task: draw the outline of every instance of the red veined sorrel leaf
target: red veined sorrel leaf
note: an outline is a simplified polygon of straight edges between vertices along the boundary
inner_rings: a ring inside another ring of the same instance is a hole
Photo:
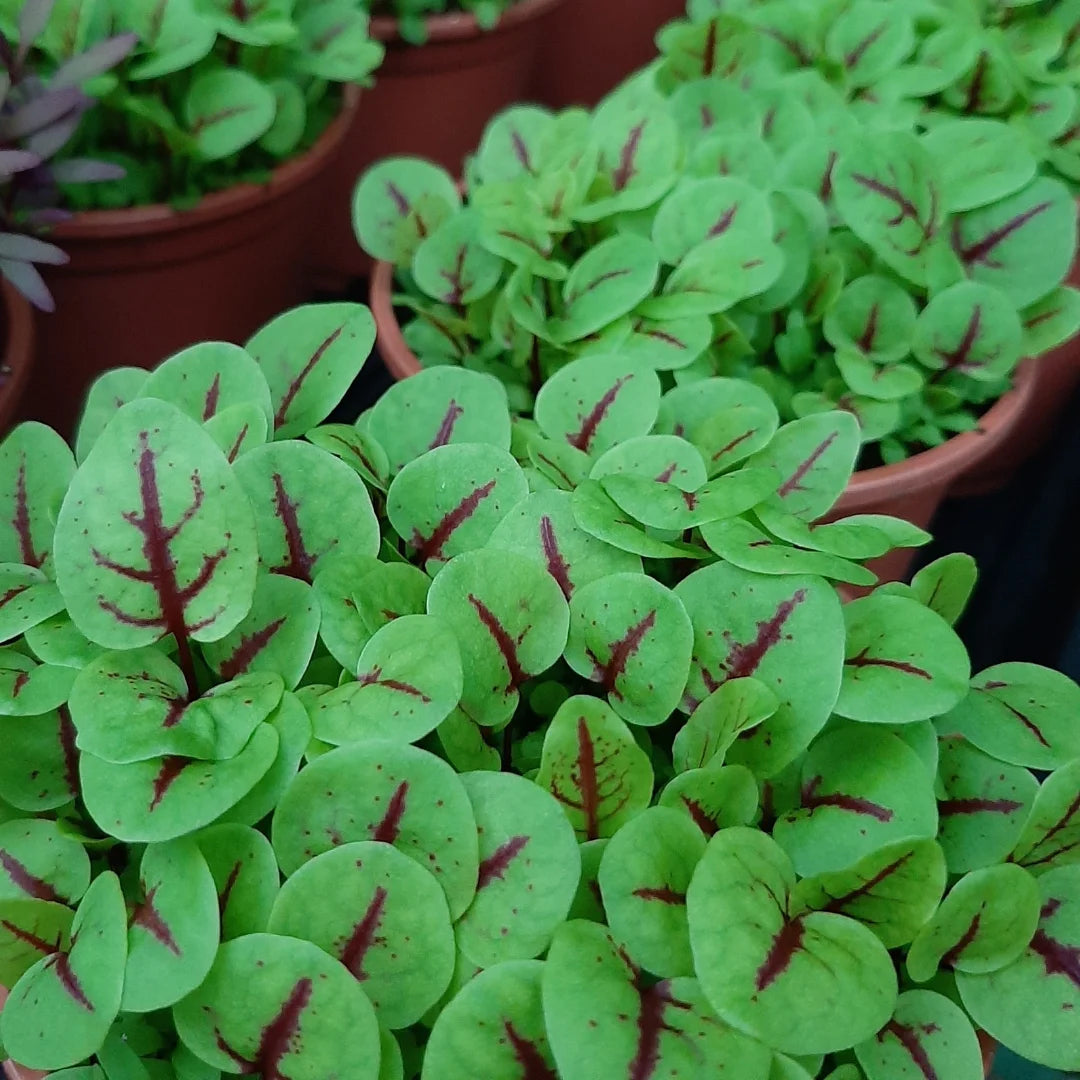
[[[254,531],[250,508],[224,457],[200,425],[164,402],[149,399],[130,403],[117,414],[73,479],[57,523],[56,555],[58,583],[75,625],[92,640],[111,648],[131,648],[152,643],[171,633],[184,647],[188,637],[210,641],[232,630],[249,608],[254,588]]]

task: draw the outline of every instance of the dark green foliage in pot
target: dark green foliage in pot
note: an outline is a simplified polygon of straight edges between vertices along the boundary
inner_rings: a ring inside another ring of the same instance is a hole
[[[0,450],[0,982],[11,987],[0,1036],[11,1058],[61,1077],[190,1080],[238,1074],[270,1078],[583,1080],[729,1074],[744,1080],[817,1077],[979,1080],[977,1025],[1025,1055],[1065,1069],[1080,1067],[1073,971],[1080,909],[1080,689],[1063,675],[1022,663],[975,674],[953,628],[975,583],[972,560],[956,555],[843,607],[833,583],[874,584],[862,561],[928,538],[904,522],[874,515],[821,523],[851,476],[860,443],[855,418],[833,410],[782,425],[767,393],[748,383],[717,377],[663,392],[653,368],[608,354],[570,362],[541,389],[533,419],[512,421],[503,386],[491,375],[442,366],[395,385],[356,425],[322,423],[357,373],[374,335],[368,311],[349,304],[295,309],[263,328],[245,347],[202,343],[147,372],[112,371],[92,391],[74,453],[40,424],[17,427]]]
[[[751,49],[763,64],[779,72],[814,68],[866,112],[916,116],[921,127],[941,130],[940,139],[950,142],[960,167],[969,169],[984,152],[977,123],[956,127],[956,119],[996,118],[1009,122],[1016,145],[1075,186],[1080,180],[1080,54],[1077,50],[1080,9],[1072,0],[916,0],[900,4],[879,0],[689,0],[688,20],[670,24],[661,35],[661,46],[682,68],[692,40],[710,32],[715,40],[739,39],[739,52]],[[982,172],[1001,161],[992,154],[979,164]],[[973,159],[961,165],[962,155]]]
[[[861,463],[892,462],[967,430],[1007,388],[1018,363],[1068,339],[1080,325],[1080,294],[1064,285],[1076,248],[1076,205],[1064,183],[1037,175],[1037,162],[1013,128],[993,118],[956,119],[919,134],[908,120],[854,107],[813,70],[777,73],[759,61],[752,33],[735,34],[720,16],[712,24],[666,35],[667,56],[612,95],[591,115],[576,109],[555,116],[535,107],[515,107],[492,121],[468,170],[464,202],[449,174],[417,159],[392,159],[372,167],[356,188],[354,222],[364,248],[397,268],[405,339],[424,365],[460,364],[501,377],[515,411],[531,413],[541,386],[574,359],[617,354],[655,369],[667,388],[721,375],[748,378],[767,391],[785,420],[839,408],[856,415],[867,450]]]
[[[70,55],[65,63],[48,74],[38,70],[35,44],[46,28],[55,6],[53,0],[26,0],[20,5],[17,25],[0,32],[0,223],[0,274],[41,310],[52,311],[55,303],[36,267],[67,262],[64,252],[38,235],[68,216],[63,207],[60,185],[117,180],[124,170],[102,162],[70,159],[55,161],[95,100],[82,89],[120,62],[136,43],[132,34],[101,40],[85,52]]]
[[[428,37],[427,19],[446,14],[466,13],[473,16],[482,30],[490,30],[494,28],[505,11],[522,0],[360,0],[360,6],[376,16],[389,16],[395,18],[398,32],[404,40],[416,45],[423,45]]]
[[[126,178],[88,193],[71,190],[68,196],[78,208],[126,206],[162,202],[185,206],[207,192],[266,176],[271,167],[307,149],[342,105],[338,84],[365,83],[382,58],[382,47],[368,38],[368,16],[351,0],[274,0],[262,4],[221,0],[163,0],[152,5],[139,0],[63,0],[57,3],[31,58],[44,73],[64,69],[75,52],[94,47],[110,33],[136,34],[137,44],[124,63],[95,88],[100,106],[81,124],[68,152],[97,156],[124,166]],[[0,28],[7,32],[22,7],[21,0],[0,0]]]

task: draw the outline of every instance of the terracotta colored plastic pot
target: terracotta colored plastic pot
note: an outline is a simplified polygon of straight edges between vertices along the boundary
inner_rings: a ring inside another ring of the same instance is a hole
[[[475,149],[489,118],[509,105],[526,100],[549,15],[560,6],[575,7],[581,0],[521,0],[506,10],[493,30],[484,31],[470,14],[435,15],[427,20],[428,40],[420,47],[401,40],[393,18],[377,17],[371,20],[371,34],[386,45],[385,59],[375,74],[375,86],[365,93],[350,127],[344,149],[328,178],[322,201],[326,211],[315,246],[314,257],[321,283],[337,287],[343,280],[368,274],[372,263],[359,247],[352,226],[352,194],[359,176],[372,164],[388,156],[411,155],[433,160],[459,176],[465,157]]]
[[[555,107],[584,104],[593,105],[631,74],[656,58],[655,34],[667,22],[685,16],[685,0],[572,0],[557,11],[550,20],[535,78],[534,96],[543,103]]]
[[[976,430],[955,436],[941,446],[915,455],[903,462],[857,472],[827,519],[832,520],[856,514],[890,514],[925,528],[959,477],[977,467],[1009,440],[1027,412],[1035,389],[1035,367],[1028,361],[1020,365],[1014,387],[983,415]],[[868,564],[882,582],[903,580],[915,556],[915,550],[899,549]]]
[[[1019,467],[1037,453],[1052,435],[1064,409],[1068,406],[1080,381],[1080,335],[1033,361],[1035,370],[1033,390],[1029,406],[1009,441],[959,479],[952,492],[959,496],[975,496],[995,491],[1005,486]],[[1074,265],[1067,282],[1074,287],[1080,287],[1080,259]]]
[[[175,351],[200,340],[243,341],[275,314],[306,299],[311,278],[304,264],[313,223],[318,213],[318,182],[339,151],[359,95],[355,89],[348,94],[345,108],[308,152],[276,168],[265,185],[245,184],[206,196],[193,209],[178,211],[164,205],[81,213],[55,230],[53,238],[70,256],[68,265],[52,268],[47,281],[56,299],[57,313],[38,319],[38,361],[22,414],[48,423],[69,434],[89,383],[105,369],[121,366],[152,367]]]
[[[0,318],[0,333],[4,344],[3,358],[0,364],[0,436],[7,432],[25,391],[32,367],[34,352],[34,316],[30,305],[20,293],[5,280],[0,282],[0,296],[2,303]]]
[[[404,340],[398,320],[393,308],[392,297],[394,281],[394,269],[391,263],[381,261],[374,264],[369,287],[369,306],[376,322],[377,347],[387,369],[395,379],[401,380],[417,373],[422,369],[420,363]]]

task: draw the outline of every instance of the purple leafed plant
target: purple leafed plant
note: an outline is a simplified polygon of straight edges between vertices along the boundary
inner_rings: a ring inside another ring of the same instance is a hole
[[[106,163],[75,159],[53,161],[77,130],[83,115],[96,101],[82,89],[83,84],[108,71],[134,47],[136,35],[128,34],[106,39],[82,54],[75,55],[45,78],[30,59],[35,40],[48,22],[54,0],[25,0],[20,12],[17,41],[11,41],[0,30],[0,60],[4,70],[0,83],[0,274],[42,311],[53,311],[54,301],[37,267],[67,262],[64,252],[40,236],[69,215],[62,207],[60,184],[103,181],[123,177],[123,170]]]

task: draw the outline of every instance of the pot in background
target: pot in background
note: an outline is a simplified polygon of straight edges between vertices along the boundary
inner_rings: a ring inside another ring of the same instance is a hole
[[[0,331],[3,335],[3,358],[0,362],[0,438],[6,433],[12,422],[26,388],[33,364],[35,331],[34,314],[29,302],[5,279],[0,284],[0,296],[2,303],[0,310]]]
[[[826,519],[830,521],[856,514],[890,514],[925,529],[960,477],[978,468],[993,455],[1007,449],[1017,429],[1029,414],[1036,389],[1036,367],[1026,360],[1018,369],[1014,386],[981,417],[976,429],[955,436],[942,445],[914,455],[902,462],[857,472]],[[918,549],[899,549],[866,564],[882,582],[904,580]]]
[[[573,0],[557,10],[550,19],[535,74],[532,94],[543,104],[558,108],[574,105],[594,105],[631,74],[654,60],[657,52],[655,38],[657,31],[668,22],[685,16],[685,0]]]
[[[510,105],[526,100],[550,15],[562,5],[572,10],[580,0],[517,0],[490,31],[482,29],[471,14],[436,15],[427,19],[427,41],[422,45],[409,44],[399,36],[396,19],[377,16],[370,21],[371,36],[385,44],[385,56],[350,125],[344,148],[327,179],[321,201],[326,210],[312,252],[320,284],[332,287],[371,271],[371,260],[358,246],[352,226],[352,195],[360,174],[377,161],[396,155],[420,156],[440,164],[453,175],[460,175],[465,157],[475,149],[490,118]]]
[[[180,349],[206,339],[241,343],[274,315],[305,300],[311,287],[305,257],[318,207],[318,182],[339,151],[359,94],[350,89],[342,111],[307,152],[276,167],[265,185],[243,184],[207,195],[188,211],[157,205],[80,213],[54,230],[53,239],[70,256],[67,265],[51,268],[47,281],[56,301],[56,312],[38,319],[37,365],[22,411],[23,418],[43,421],[69,436],[90,383],[106,369],[125,366],[151,367]]]

